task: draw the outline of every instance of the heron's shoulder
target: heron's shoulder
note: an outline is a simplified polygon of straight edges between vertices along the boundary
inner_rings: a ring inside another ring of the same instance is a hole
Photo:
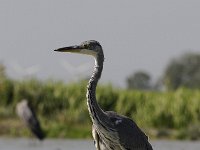
[[[108,111],[106,112],[108,116],[110,119],[110,121],[114,123],[115,125],[126,124],[130,125],[135,124],[133,120],[125,116],[117,114],[117,113],[112,111]]]
[[[124,132],[120,134],[136,135],[134,134],[136,134],[143,137],[148,140],[148,137],[146,135],[137,125],[131,118],[121,115],[117,114],[116,112],[108,111],[107,113],[110,119],[110,120],[119,132],[123,131]],[[127,130],[124,130],[125,129]]]

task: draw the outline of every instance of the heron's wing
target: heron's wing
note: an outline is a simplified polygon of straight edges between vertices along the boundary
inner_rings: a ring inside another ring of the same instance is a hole
[[[119,138],[121,143],[123,146],[124,147],[128,149],[136,148],[140,148],[146,150],[152,150],[152,148],[149,142],[148,143],[148,138],[145,134],[131,119],[127,118],[123,118],[121,123],[120,123],[117,125],[116,126],[119,134]]]
[[[130,150],[136,149],[147,150],[152,150],[152,148],[149,142],[148,143],[148,138],[142,130],[137,126],[135,122],[133,122],[130,118],[116,114],[115,112],[108,112],[108,114],[112,123],[113,123],[113,127],[114,127],[118,134],[120,143],[123,148]]]

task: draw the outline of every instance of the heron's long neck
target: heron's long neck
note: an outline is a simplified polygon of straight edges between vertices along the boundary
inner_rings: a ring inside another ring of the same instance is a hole
[[[103,110],[101,109],[96,100],[96,87],[99,79],[100,79],[103,68],[103,64],[104,58],[99,56],[98,55],[95,59],[95,64],[93,73],[89,81],[87,88],[87,102],[88,108],[90,115],[91,118],[93,122],[102,122],[105,118],[105,114]]]

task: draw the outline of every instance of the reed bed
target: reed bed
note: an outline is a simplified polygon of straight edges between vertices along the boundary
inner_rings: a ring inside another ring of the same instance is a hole
[[[27,135],[28,131],[19,122],[15,113],[15,109],[16,103],[25,98],[29,101],[34,108],[41,121],[42,126],[49,137],[85,138],[91,137],[91,123],[88,112],[86,102],[86,88],[87,82],[83,81],[65,84],[64,82],[51,80],[42,81],[35,79],[31,79],[20,81],[7,80],[6,80],[0,82],[0,127],[9,128],[0,133],[0,134],[14,136]],[[192,90],[184,88],[180,88],[175,91],[162,92],[158,91],[142,91],[122,89],[114,87],[110,84],[105,85],[99,85],[97,89],[97,99],[101,107],[105,110],[112,110],[131,118],[153,138],[163,138],[196,139],[200,139],[200,90]],[[10,124],[7,126],[4,124]]]

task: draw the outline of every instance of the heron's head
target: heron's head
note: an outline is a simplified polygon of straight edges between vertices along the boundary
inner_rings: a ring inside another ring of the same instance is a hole
[[[20,103],[22,103],[24,105],[28,105],[28,101],[26,99],[22,99]]]
[[[60,48],[53,51],[64,52],[66,52],[77,53],[91,55],[95,57],[99,54],[103,54],[102,48],[99,42],[98,42],[94,40],[91,40],[83,42],[79,45],[77,45],[66,47]]]

